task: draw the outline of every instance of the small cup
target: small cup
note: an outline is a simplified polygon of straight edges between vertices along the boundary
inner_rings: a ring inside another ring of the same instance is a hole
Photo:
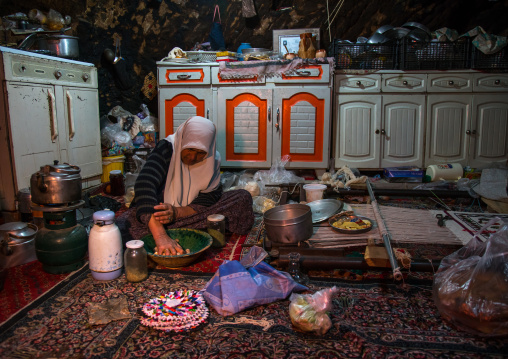
[[[326,56],[326,50],[324,49],[320,49],[316,51],[316,53],[315,57],[318,58],[325,58]]]

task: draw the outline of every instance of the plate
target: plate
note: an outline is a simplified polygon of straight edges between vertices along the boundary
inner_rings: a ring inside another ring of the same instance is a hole
[[[330,218],[329,221],[330,226],[336,231],[340,233],[351,234],[356,234],[365,233],[369,231],[373,228],[374,224],[374,221],[369,218],[362,216],[352,216],[364,220],[368,220],[371,224],[369,227],[361,229],[355,230],[351,230],[339,228],[334,226],[333,223],[340,219],[342,217],[344,217],[344,215],[337,215]]]
[[[339,211],[343,208],[343,202],[338,200],[332,199],[323,199],[310,202],[306,204],[311,208],[312,214],[312,223],[317,223],[325,220],[329,218]]]

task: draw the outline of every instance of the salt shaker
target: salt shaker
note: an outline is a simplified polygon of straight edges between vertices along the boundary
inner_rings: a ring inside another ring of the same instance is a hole
[[[207,217],[207,232],[212,236],[213,240],[212,247],[222,247],[226,244],[225,231],[225,216],[221,214],[212,214]]]
[[[148,275],[147,258],[147,253],[143,246],[144,242],[140,240],[134,240],[126,242],[126,250],[124,254],[124,260],[125,272],[127,281],[132,282],[138,282],[142,281],[146,279]]]

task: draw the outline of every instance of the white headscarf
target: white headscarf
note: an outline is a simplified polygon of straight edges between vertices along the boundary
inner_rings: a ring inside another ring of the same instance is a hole
[[[174,134],[164,139],[173,144],[173,152],[167,176],[164,193],[164,202],[169,203],[177,207],[187,206],[198,196],[199,192],[210,192],[217,188],[220,182],[220,154],[216,150],[216,132],[215,125],[208,119],[199,116],[195,116],[190,118],[180,125]],[[185,165],[181,160],[181,150],[191,148],[207,151],[207,155],[203,161],[191,166]]]

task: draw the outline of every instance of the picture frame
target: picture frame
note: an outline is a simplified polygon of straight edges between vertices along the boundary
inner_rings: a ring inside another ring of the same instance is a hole
[[[312,33],[315,40],[316,50],[320,48],[320,28],[304,28],[302,29],[281,29],[273,30],[273,51],[280,54],[284,54],[288,52],[298,53],[300,38],[300,34],[305,33]]]

